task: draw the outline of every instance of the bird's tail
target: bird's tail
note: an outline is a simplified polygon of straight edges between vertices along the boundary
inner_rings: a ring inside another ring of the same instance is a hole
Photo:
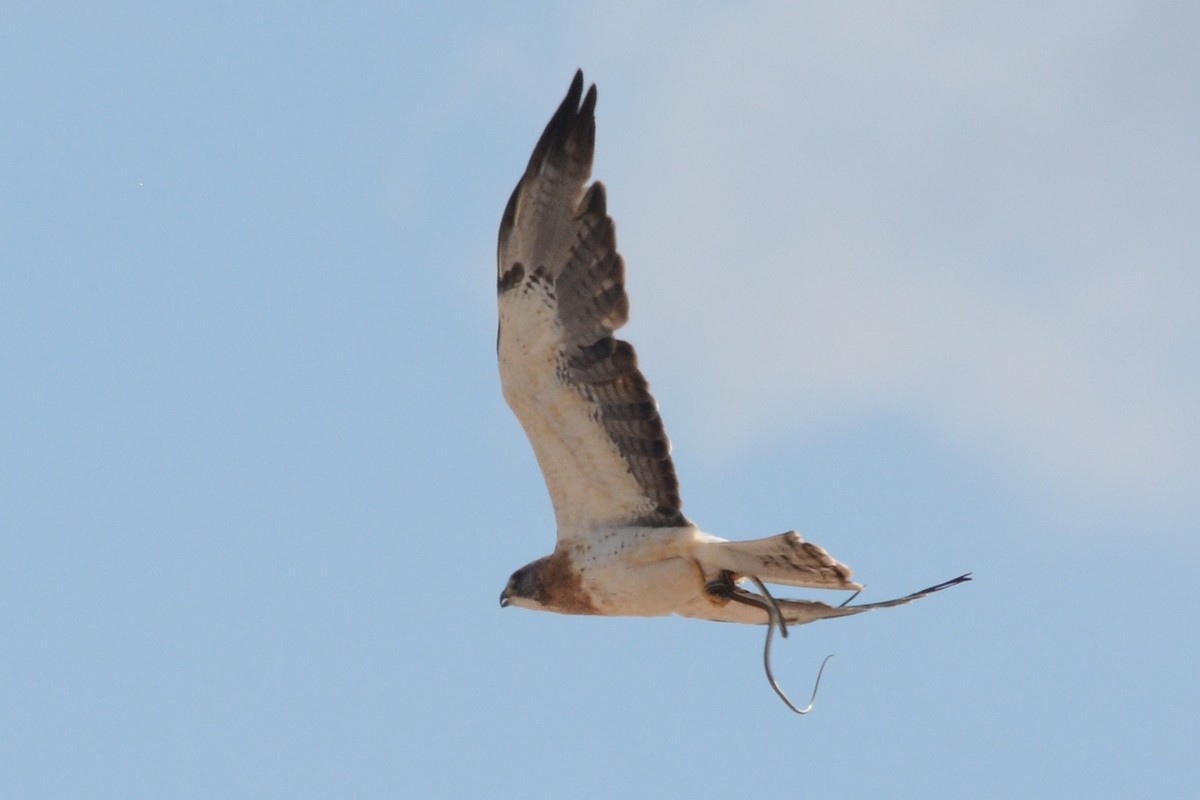
[[[712,541],[697,543],[695,557],[708,576],[726,572],[732,573],[735,579],[754,575],[764,582],[811,588],[857,590],[863,586],[851,580],[851,569],[828,554],[822,547],[806,541],[795,531],[749,541]]]

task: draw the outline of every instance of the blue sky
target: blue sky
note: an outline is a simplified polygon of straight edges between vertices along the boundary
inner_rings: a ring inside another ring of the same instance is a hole
[[[1196,768],[1200,446],[1200,164],[1199,11],[1165,3],[801,4],[764,2],[648,5],[326,4],[7,4],[0,13],[0,368],[0,589],[3,794],[29,798],[677,796],[1091,797],[1188,796],[1200,785]],[[552,548],[553,516],[530,450],[500,395],[495,365],[494,246],[502,206],[577,66],[599,87],[596,177],[605,181],[628,271],[632,339],[669,425],[688,515],[714,534],[745,539],[795,528],[853,567],[868,600],[890,598],[973,569],[975,582],[909,607],[798,628],[774,650],[777,675],[798,698],[832,651],[816,712],[799,720],[780,705],[761,675],[761,630],[684,620],[570,618],[497,607],[509,572]]]

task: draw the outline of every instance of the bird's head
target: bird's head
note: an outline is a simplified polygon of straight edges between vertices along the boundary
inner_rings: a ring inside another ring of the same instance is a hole
[[[543,567],[548,560],[547,556],[524,566],[513,573],[500,596],[500,606],[505,607],[511,605],[538,610],[544,609],[544,605],[539,600],[542,594],[542,586],[541,575]]]

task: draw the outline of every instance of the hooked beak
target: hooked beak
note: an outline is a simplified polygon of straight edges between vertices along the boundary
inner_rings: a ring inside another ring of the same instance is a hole
[[[500,607],[503,608],[507,607],[510,603],[510,595],[507,588],[500,594]]]

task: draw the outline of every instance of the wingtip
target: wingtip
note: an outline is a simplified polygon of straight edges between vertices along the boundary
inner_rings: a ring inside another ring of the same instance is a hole
[[[595,87],[594,83],[589,89],[585,98],[584,93],[584,77],[582,69],[577,69],[567,92],[551,120],[551,124],[565,125],[595,108]],[[581,97],[584,101],[581,109]]]
[[[583,93],[584,77],[581,69],[577,69],[570,85],[568,91],[559,107],[558,113],[568,112],[573,113],[578,108],[580,99]]]
[[[577,98],[583,94],[583,88],[585,84],[585,80],[582,68],[577,68],[569,88],[568,95],[573,95]],[[593,82],[588,89],[589,94],[595,93],[595,85]]]
[[[593,83],[588,88],[579,112],[581,116],[589,117],[593,116],[597,98],[597,86]],[[578,72],[577,76],[582,79],[582,72]]]
[[[595,84],[591,85],[585,94],[583,90],[584,80],[582,69],[577,69],[567,93],[547,124],[532,154],[526,172],[533,173],[539,169],[543,161],[555,150],[567,150],[571,157],[583,163],[590,170],[595,127],[594,116],[597,94]]]

